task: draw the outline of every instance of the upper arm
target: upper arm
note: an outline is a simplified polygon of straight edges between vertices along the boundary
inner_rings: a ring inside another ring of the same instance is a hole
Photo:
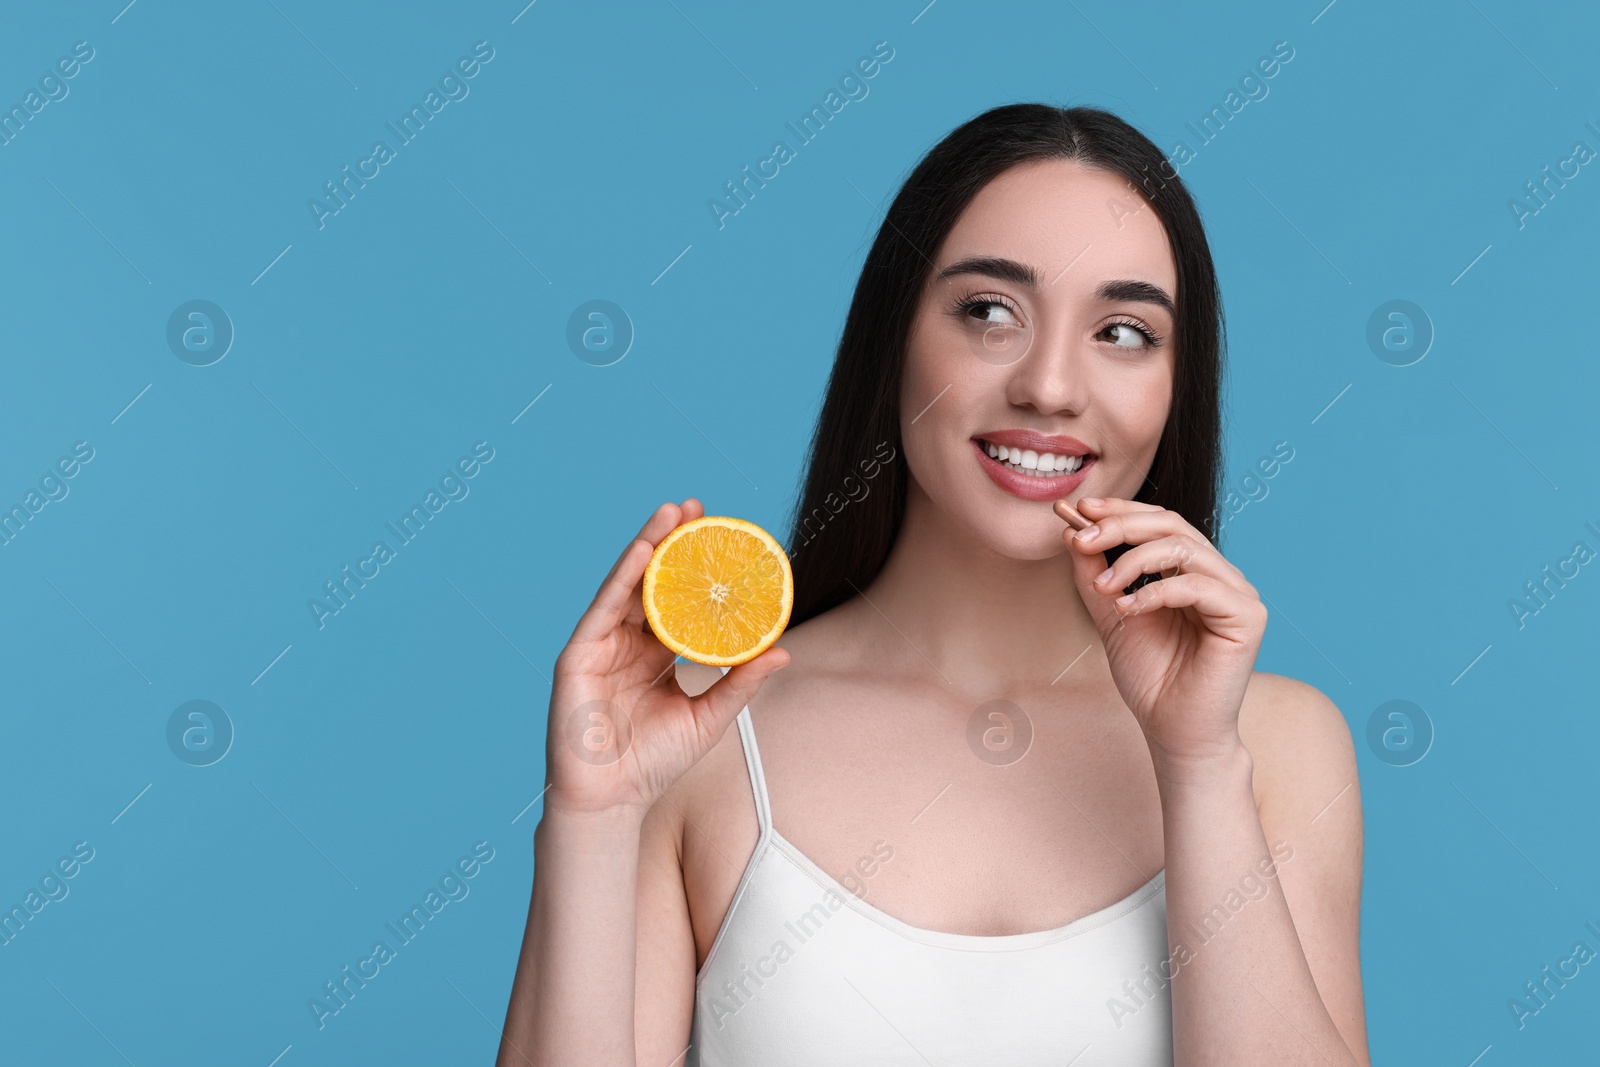
[[[696,952],[682,870],[682,818],[670,792],[649,811],[641,828],[636,914],[635,1007],[635,1042],[639,1064],[675,1064],[688,1045],[693,1011]]]
[[[693,806],[688,792],[695,787],[697,768],[692,768],[649,811],[641,828],[636,915],[635,1043],[638,1064],[678,1067],[689,1044],[694,1007],[698,956],[684,873],[685,809]],[[673,675],[685,693],[697,696],[723,675],[718,669],[680,660]]]
[[[1357,766],[1351,732],[1339,708],[1315,687],[1279,675],[1256,674],[1240,722],[1241,736],[1252,753],[1258,809],[1269,847],[1284,841],[1294,851],[1278,863],[1278,879],[1313,978],[1329,1014],[1360,1064],[1369,1064],[1359,952],[1363,849],[1363,823]]]

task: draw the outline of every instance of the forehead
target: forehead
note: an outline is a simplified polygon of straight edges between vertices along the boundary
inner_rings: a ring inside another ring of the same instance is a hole
[[[1046,160],[1013,166],[985,185],[965,209],[946,238],[935,265],[939,269],[967,256],[996,256],[1017,260],[1038,269],[1044,289],[1085,289],[1087,281],[1111,277],[1144,280],[1160,286],[1177,299],[1175,265],[1163,225],[1152,206],[1120,175],[1067,160]]]

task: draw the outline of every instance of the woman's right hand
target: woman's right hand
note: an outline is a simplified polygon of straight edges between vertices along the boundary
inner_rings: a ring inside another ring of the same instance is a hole
[[[770,674],[790,662],[789,652],[775,645],[750,661],[734,667],[702,694],[691,697],[677,684],[674,668],[677,656],[657,639],[646,622],[642,600],[642,578],[655,547],[678,525],[704,515],[700,501],[689,497],[681,507],[669,502],[659,507],[620,556],[556,660],[546,748],[549,779],[545,807],[571,813],[632,813],[641,818],[663,793],[709,751]]]

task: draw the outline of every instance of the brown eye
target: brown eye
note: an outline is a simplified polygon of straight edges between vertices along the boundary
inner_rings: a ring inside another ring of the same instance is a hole
[[[1011,309],[1003,303],[997,300],[973,297],[962,300],[957,305],[958,313],[973,320],[989,325],[1020,325]]]
[[[1140,324],[1127,321],[1116,321],[1107,325],[1101,333],[1117,331],[1120,336],[1112,342],[1118,347],[1131,348],[1158,347],[1162,340]]]

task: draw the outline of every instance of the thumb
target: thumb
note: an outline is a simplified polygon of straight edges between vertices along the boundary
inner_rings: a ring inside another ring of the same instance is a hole
[[[695,699],[695,713],[702,730],[712,743],[721,737],[731,723],[761,688],[768,676],[790,663],[791,657],[787,650],[774,645],[750,661],[724,670],[724,676]]]

